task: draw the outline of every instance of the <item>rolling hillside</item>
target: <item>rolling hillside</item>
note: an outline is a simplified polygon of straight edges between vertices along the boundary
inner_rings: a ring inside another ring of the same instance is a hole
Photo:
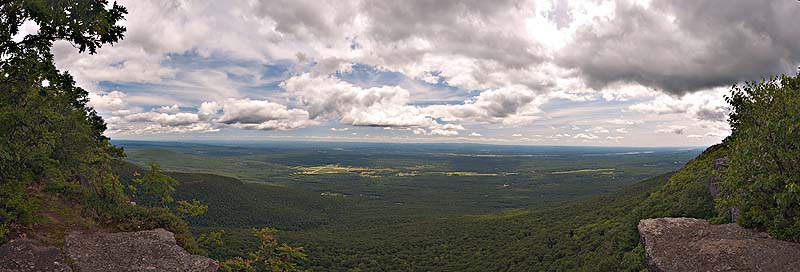
[[[213,258],[228,258],[242,254],[257,243],[250,233],[252,228],[270,226],[279,229],[281,239],[306,248],[309,258],[308,268],[319,271],[377,270],[388,271],[481,271],[509,269],[513,271],[547,270],[621,270],[638,271],[644,267],[643,254],[635,224],[642,218],[668,216],[690,216],[708,218],[713,214],[713,205],[706,185],[712,174],[711,161],[720,155],[721,149],[715,145],[679,170],[641,181],[618,191],[548,208],[513,209],[505,212],[446,216],[421,209],[376,206],[351,198],[331,196],[305,190],[265,184],[247,183],[231,178],[208,174],[168,173],[181,182],[176,195],[178,199],[197,199],[210,206],[208,212],[200,217],[188,220],[192,231],[198,234],[221,229],[225,230],[225,245],[208,249]],[[115,167],[123,182],[129,181],[137,166],[127,163]]]

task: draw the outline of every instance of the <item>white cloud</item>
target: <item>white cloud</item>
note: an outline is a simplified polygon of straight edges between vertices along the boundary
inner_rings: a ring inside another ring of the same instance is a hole
[[[157,111],[163,113],[176,113],[180,111],[180,109],[178,105],[176,104],[169,106],[164,106],[160,107]]]
[[[665,128],[657,129],[656,132],[657,133],[672,134],[683,135],[685,131],[686,127],[684,126],[672,125]]]
[[[144,135],[170,133],[201,133],[214,132],[219,130],[212,127],[207,123],[199,123],[182,126],[164,126],[156,124],[146,123],[133,123],[129,124],[125,124],[124,126],[110,127],[108,132],[117,135]]]
[[[611,120],[607,120],[606,123],[618,125],[634,125],[641,124],[644,122],[641,120],[629,120],[617,119],[613,119]]]
[[[200,119],[207,121],[212,119],[222,108],[223,107],[216,102],[212,101],[210,102],[203,102],[198,108],[198,115]]]
[[[540,123],[562,129],[582,138],[615,132],[625,134],[631,142],[640,141],[644,133],[659,130],[675,134],[679,130],[657,124],[681,126],[692,135],[725,135],[729,130],[724,123],[728,110],[722,97],[724,86],[776,72],[793,72],[800,52],[800,35],[789,26],[800,7],[793,3],[740,1],[674,2],[654,0],[643,6],[636,1],[530,1],[526,0],[476,1],[308,1],[192,1],[122,0],[130,12],[121,24],[128,28],[124,41],[101,49],[98,55],[78,54],[72,45],[59,41],[52,48],[58,67],[74,75],[79,84],[90,91],[90,106],[95,107],[116,131],[167,131],[207,131],[230,127],[270,130],[289,130],[334,122],[346,126],[369,126],[401,129],[409,135],[455,136],[469,128],[514,129]],[[26,33],[35,32],[37,27],[26,22],[21,29]],[[376,70],[375,75],[359,71],[364,67]],[[401,76],[405,83],[386,82]]]
[[[609,133],[609,130],[603,127],[597,126],[599,127],[593,127],[586,130],[587,132],[596,133]]]
[[[435,105],[426,107],[424,110],[434,116],[439,117],[446,121],[456,121],[494,123],[498,123],[506,125],[519,125],[529,123],[541,117],[536,115],[542,111],[538,107],[546,101],[544,97],[539,96],[534,92],[522,86],[513,86],[515,87],[503,88],[481,92],[478,96],[466,101],[460,105]]]
[[[339,118],[340,124],[360,126],[401,127],[427,127],[437,123],[432,118],[422,113],[418,107],[409,105],[409,92],[402,88],[394,86],[388,86],[368,88],[362,88],[340,80],[332,76],[313,76],[308,73],[290,78],[281,84],[288,94],[294,97],[308,110],[311,119],[326,119]]]
[[[600,138],[596,135],[590,133],[586,134],[582,133],[580,133],[576,135],[572,138],[578,139],[591,140],[597,139]]]
[[[474,137],[482,137],[482,135],[481,134],[476,132],[471,132],[469,136]]]
[[[177,113],[173,114],[154,112],[142,112],[140,113],[135,113],[128,115],[124,116],[124,120],[128,122],[143,122],[161,124],[159,125],[172,127],[179,126],[183,126],[193,124],[199,121],[197,114],[191,113]]]
[[[420,130],[413,130],[418,134],[442,135],[447,136],[458,135],[458,131],[465,129],[460,125],[439,123],[425,108],[409,105],[410,99],[409,92],[401,87],[393,86],[362,88],[346,82],[332,76],[316,76],[306,73],[289,79],[281,85],[289,94],[298,99],[300,103],[308,110],[311,119],[318,120],[338,119],[339,123],[344,125],[384,127],[419,128],[426,132],[420,134]]]
[[[88,106],[92,107],[96,110],[100,112],[107,112],[121,110],[126,109],[129,107],[126,101],[126,94],[122,92],[118,91],[110,91],[112,92],[89,93],[89,101]]]
[[[196,113],[178,112],[180,108],[176,105],[162,107],[149,112],[143,112],[141,108],[129,105],[128,101],[130,98],[126,93],[119,91],[95,93],[90,92],[88,105],[95,108],[99,113],[105,113],[105,119],[108,125],[108,133],[113,135],[128,134],[147,134],[170,133],[205,132],[218,131],[211,124],[200,122],[200,119]]]
[[[17,34],[12,37],[12,41],[18,43],[20,42],[29,35],[34,34],[38,34],[40,27],[37,23],[31,20],[27,20],[23,22],[19,28],[19,32]]]
[[[454,124],[446,124],[442,125],[437,125],[433,126],[427,134],[433,135],[448,136],[454,136],[459,134],[458,130],[459,131],[462,131],[466,129],[463,126]]]
[[[648,5],[640,5],[635,1],[615,1],[614,15],[582,26],[575,33],[574,40],[560,51],[557,60],[561,64],[578,69],[590,85],[600,87],[615,83],[637,83],[662,89],[671,93],[678,94],[720,86],[728,86],[743,79],[752,80],[767,74],[794,72],[797,57],[800,53],[800,43],[791,40],[800,37],[798,33],[786,27],[792,15],[800,11],[800,5],[786,1],[763,2],[714,0],[710,1],[678,1],[654,0]],[[767,52],[782,52],[776,54]]]
[[[667,114],[672,114],[681,115],[699,121],[724,123],[730,110],[724,99],[724,95],[728,92],[726,88],[717,88],[715,89],[707,90],[686,94],[679,97],[663,94],[658,96],[652,101],[640,103],[630,106],[631,110],[644,113]]]
[[[218,123],[233,127],[246,129],[269,130],[287,130],[301,128],[318,125],[319,121],[311,120],[307,111],[300,109],[289,109],[284,105],[279,104],[264,100],[253,100],[247,99],[239,100],[229,99],[224,102],[221,109],[223,114],[215,121]]]

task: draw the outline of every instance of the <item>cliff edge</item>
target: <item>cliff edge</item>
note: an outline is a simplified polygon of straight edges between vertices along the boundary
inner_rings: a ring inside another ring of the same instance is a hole
[[[92,233],[72,232],[67,235],[63,249],[45,245],[35,240],[22,238],[13,240],[6,244],[0,246],[0,272],[55,271],[78,271],[83,272],[106,271],[128,271],[132,272],[147,271],[215,271],[219,268],[215,261],[206,257],[191,254],[187,252],[177,244],[173,233],[161,229],[133,232],[107,233]]]
[[[644,245],[647,264],[650,271],[800,271],[800,244],[773,239],[764,233],[742,228],[735,224],[711,225],[706,220],[689,218],[657,218],[641,220],[637,226]]]

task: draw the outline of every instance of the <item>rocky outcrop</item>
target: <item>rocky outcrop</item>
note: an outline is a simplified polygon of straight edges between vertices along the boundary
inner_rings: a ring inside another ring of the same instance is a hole
[[[10,241],[0,247],[0,272],[35,272],[42,271],[65,272],[71,272],[70,267],[66,264],[63,256],[57,247],[43,245],[37,241],[31,239],[21,238]]]
[[[85,272],[118,271],[217,271],[218,265],[214,260],[201,256],[190,254],[177,245],[173,233],[162,229],[123,233],[70,233],[66,238],[65,253],[73,262],[72,267],[77,271]]]
[[[31,271],[78,272],[113,271],[117,272],[162,271],[214,271],[218,270],[218,265],[214,260],[201,256],[191,254],[187,252],[177,244],[173,233],[162,229],[122,233],[88,233],[74,232],[67,235],[64,247],[64,252],[69,262],[68,266],[61,249],[51,246],[44,245],[35,240],[22,238],[13,240],[0,247],[0,272],[26,272]]]
[[[657,218],[641,220],[638,227],[645,249],[648,268],[652,271],[800,271],[800,244],[777,240],[769,238],[767,234],[742,228],[735,224],[713,225],[704,220],[688,218]]]

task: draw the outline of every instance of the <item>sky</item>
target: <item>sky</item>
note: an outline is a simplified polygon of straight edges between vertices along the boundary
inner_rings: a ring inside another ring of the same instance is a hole
[[[703,146],[717,143],[731,132],[725,121],[729,110],[723,97],[733,85],[775,74],[794,74],[800,62],[800,31],[796,28],[800,2],[793,0],[624,1],[422,0],[399,1],[393,0],[347,1],[340,0],[206,1],[134,0],[118,2],[130,11],[122,25],[128,29],[122,42],[101,48],[96,55],[80,54],[69,43],[57,42],[52,49],[58,68],[72,73],[79,85],[90,91],[90,103],[108,123],[107,135],[114,139],[165,140],[292,140],[396,142],[466,142],[500,144],[618,146]],[[39,27],[27,22],[22,29],[32,34]]]

